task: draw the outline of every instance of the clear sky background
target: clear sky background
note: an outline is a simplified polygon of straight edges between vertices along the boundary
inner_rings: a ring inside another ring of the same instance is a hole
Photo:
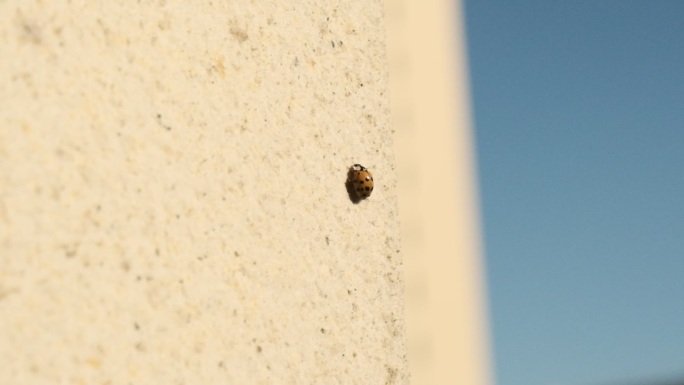
[[[490,312],[497,383],[501,385],[589,385],[684,383],[684,1],[548,1],[501,1],[465,0],[465,8],[485,243]]]

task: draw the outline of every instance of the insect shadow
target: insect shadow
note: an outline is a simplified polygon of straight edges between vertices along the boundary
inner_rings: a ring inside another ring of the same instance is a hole
[[[347,177],[345,184],[346,189],[349,196],[350,201],[354,204],[358,204],[361,200],[357,195],[355,191],[354,192],[354,188],[352,180],[355,171],[353,167],[348,170]]]

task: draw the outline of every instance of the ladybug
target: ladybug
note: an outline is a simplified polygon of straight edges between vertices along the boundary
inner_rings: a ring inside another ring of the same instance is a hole
[[[352,189],[360,201],[361,200],[368,198],[372,192],[374,187],[374,182],[372,174],[363,166],[359,164],[354,164],[350,171],[350,176],[349,181]]]

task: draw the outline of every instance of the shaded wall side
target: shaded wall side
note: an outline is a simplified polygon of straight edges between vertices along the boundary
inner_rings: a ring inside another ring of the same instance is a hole
[[[396,132],[395,144],[399,174],[399,200],[407,287],[406,291],[407,331],[412,382],[418,384],[492,384],[491,376],[487,314],[476,182],[464,29],[460,2],[446,1],[386,0],[390,67],[390,82],[393,122]]]

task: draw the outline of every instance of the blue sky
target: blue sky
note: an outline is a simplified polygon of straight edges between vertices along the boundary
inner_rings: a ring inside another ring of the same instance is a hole
[[[684,1],[597,1],[465,1],[471,87],[476,135],[490,311],[497,385],[601,385],[647,383],[684,379]]]

